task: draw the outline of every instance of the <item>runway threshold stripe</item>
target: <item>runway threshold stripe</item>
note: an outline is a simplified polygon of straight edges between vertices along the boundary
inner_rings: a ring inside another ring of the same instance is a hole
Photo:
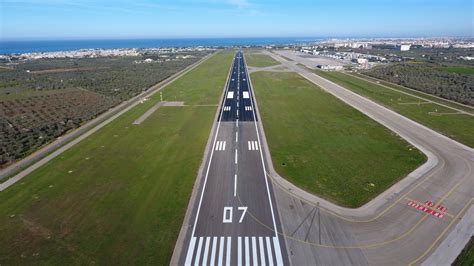
[[[211,238],[210,237],[206,237],[205,247],[203,256],[203,260],[202,265],[207,265],[209,249],[210,241]]]
[[[231,256],[231,237],[227,237],[227,245],[226,262],[226,266],[230,266]]]
[[[260,252],[261,264],[262,266],[266,266],[265,256],[264,243],[263,237],[259,237],[259,248]]]
[[[186,266],[190,266],[192,261],[194,250],[195,245],[196,241],[196,237],[191,237],[191,240],[188,249],[186,258],[185,263]]]
[[[224,140],[222,150],[225,150],[226,144],[226,142]]]
[[[223,260],[224,244],[224,237],[220,237],[219,249],[218,266],[222,266]]]
[[[273,262],[272,247],[270,239],[270,237],[266,237],[266,241],[267,251],[269,266],[273,266],[274,265]]]
[[[200,265],[199,264],[201,253],[203,238],[201,237],[199,237],[198,247],[197,250],[196,257],[194,265],[196,266]]]
[[[247,237],[245,237],[245,265],[250,265],[249,243],[249,238]]]
[[[242,265],[242,238],[240,237],[238,237],[238,248],[237,259],[238,257],[237,262],[238,264],[236,265]]]
[[[277,266],[281,266],[283,265],[283,261],[280,246],[279,241],[277,237],[273,237],[274,246],[275,254],[277,265]]]
[[[217,237],[213,237],[212,244],[211,254],[210,265],[215,265],[216,249],[218,239]]]
[[[252,237],[252,249],[253,261],[253,265],[257,266],[258,264],[257,248],[256,241],[256,237]]]
[[[248,149],[251,150],[251,143],[252,142],[248,141]]]

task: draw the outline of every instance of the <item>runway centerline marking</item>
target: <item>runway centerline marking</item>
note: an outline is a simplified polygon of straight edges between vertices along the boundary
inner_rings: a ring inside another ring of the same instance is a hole
[[[237,174],[235,174],[234,177],[234,197],[236,197],[237,187]]]

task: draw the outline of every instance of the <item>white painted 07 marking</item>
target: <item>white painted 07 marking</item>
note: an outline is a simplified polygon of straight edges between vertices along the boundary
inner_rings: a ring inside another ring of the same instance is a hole
[[[232,223],[232,218],[233,214],[232,216],[233,208],[231,207],[224,207],[223,216],[223,223]]]
[[[248,207],[244,206],[242,207],[238,207],[239,212],[240,211],[243,211],[241,216],[239,220],[239,223],[243,223],[242,222],[247,211]]]

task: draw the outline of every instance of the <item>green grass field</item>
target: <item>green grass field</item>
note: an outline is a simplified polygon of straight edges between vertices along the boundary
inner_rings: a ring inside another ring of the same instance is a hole
[[[453,266],[470,266],[474,265],[474,236],[472,236],[470,240],[459,256],[456,259],[453,264]]]
[[[227,51],[217,54],[166,88],[163,94],[165,100],[178,100],[186,102],[187,107],[163,107],[159,109],[140,125],[131,125],[134,120],[159,101],[159,94],[129,111],[122,116],[28,176],[12,187],[0,193],[0,265],[35,264],[53,264],[57,265],[86,264],[114,265],[145,264],[168,265],[183,220],[187,205],[213,121],[216,107],[192,106],[199,104],[217,104],[225,82],[234,52]]]
[[[246,53],[245,56],[246,62],[248,66],[255,67],[266,67],[270,66],[279,65],[280,63],[269,56],[264,54],[250,53]]]
[[[378,84],[404,92],[408,93],[415,96],[421,97],[428,100],[444,105],[458,109],[474,114],[474,107],[472,107],[452,101],[426,93],[412,89],[393,83],[378,79],[365,75],[358,73],[350,73],[350,75],[361,78],[368,81],[374,82]]]
[[[474,121],[474,117],[464,114],[458,114],[453,110],[434,103],[425,103],[419,99],[384,87],[349,75],[341,72],[329,72],[318,70],[314,70],[315,73],[342,86],[385,106],[405,116],[437,131],[447,136],[471,147],[474,147]]]
[[[447,71],[453,73],[463,74],[474,75],[474,67],[445,67],[441,69],[445,71]]]
[[[251,75],[273,161],[276,171],[299,187],[316,194],[343,206],[358,207],[373,198],[423,163],[425,159],[424,155],[381,125],[294,73],[255,72]]]

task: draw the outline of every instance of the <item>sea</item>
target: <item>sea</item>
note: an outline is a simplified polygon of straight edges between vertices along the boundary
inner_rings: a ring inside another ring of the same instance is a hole
[[[39,52],[70,51],[84,49],[104,49],[127,48],[152,48],[175,47],[195,47],[200,46],[213,47],[217,47],[265,45],[283,45],[313,43],[325,39],[316,37],[312,38],[305,37],[303,38],[211,38],[189,39],[126,39],[114,40],[110,39],[106,40],[47,40],[25,41],[0,41],[0,54],[17,54]]]

